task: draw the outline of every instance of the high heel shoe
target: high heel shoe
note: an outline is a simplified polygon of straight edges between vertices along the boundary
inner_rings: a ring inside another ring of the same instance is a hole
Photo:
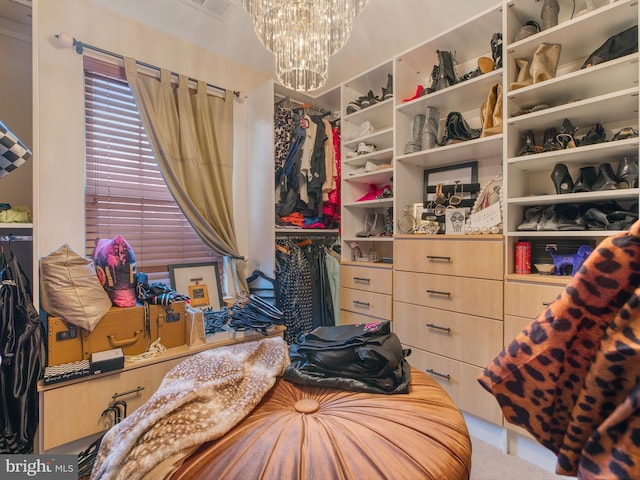
[[[421,85],[418,85],[415,93],[412,97],[404,99],[403,98],[403,102],[408,102],[420,97],[421,96],[424,89],[425,88]]]
[[[606,133],[602,124],[596,123],[583,138],[579,141],[578,145],[581,146],[591,145],[593,144],[602,143],[606,141]]]
[[[524,139],[525,143],[523,147],[518,154],[519,156],[537,154],[538,152],[538,148],[535,144],[535,138],[533,130],[527,130],[524,135]]]
[[[575,148],[576,146],[574,135],[578,128],[574,126],[568,118],[564,118],[559,134],[557,135],[557,139],[563,150],[564,149],[571,148]]]
[[[574,184],[568,169],[566,165],[562,163],[557,163],[554,167],[551,174],[551,179],[555,187],[556,194],[562,194],[571,193],[573,189]]]
[[[625,157],[619,162],[616,177],[619,188],[638,188],[638,183],[639,169],[637,156],[633,156],[631,157]]]
[[[382,93],[381,100],[386,100],[393,97],[393,77],[391,73],[388,73],[388,78],[386,87],[382,87]]]
[[[594,181],[592,187],[592,191],[598,191],[619,189],[614,172],[610,163],[604,163],[599,166],[599,170],[597,178]]]
[[[557,140],[557,131],[555,127],[551,127],[546,130],[544,134],[543,146],[542,147],[542,152],[547,152],[554,151],[562,149],[560,145]]]
[[[591,192],[593,183],[597,177],[597,173],[594,166],[588,166],[580,168],[580,172],[572,190],[573,193],[582,192]]]

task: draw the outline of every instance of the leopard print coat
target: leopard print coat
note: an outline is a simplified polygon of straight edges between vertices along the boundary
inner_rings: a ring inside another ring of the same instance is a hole
[[[557,455],[556,473],[586,479],[640,479],[640,222],[636,222],[629,231],[606,238],[587,259],[561,295],[520,333],[485,369],[477,381],[499,401],[506,420],[527,430],[543,445]]]

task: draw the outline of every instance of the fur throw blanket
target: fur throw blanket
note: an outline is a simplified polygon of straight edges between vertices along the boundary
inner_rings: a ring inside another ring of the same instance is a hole
[[[168,473],[178,467],[183,459],[204,442],[220,438],[247,415],[273,386],[277,375],[281,374],[289,362],[288,347],[281,337],[272,337],[258,341],[238,344],[209,350],[192,356],[177,365],[166,374],[159,388],[146,403],[106,433],[102,441],[91,476],[92,480],[124,479],[128,480],[141,479],[160,464],[176,465]]]

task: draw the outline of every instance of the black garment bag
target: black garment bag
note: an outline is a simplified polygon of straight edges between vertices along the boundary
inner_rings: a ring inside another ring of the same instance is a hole
[[[12,251],[8,262],[2,255],[0,271],[0,352],[3,361],[0,365],[1,410],[0,423],[0,454],[32,454],[34,449],[33,442],[38,423],[37,381],[41,378],[44,368],[45,356],[42,327],[39,315],[32,302],[30,284]]]

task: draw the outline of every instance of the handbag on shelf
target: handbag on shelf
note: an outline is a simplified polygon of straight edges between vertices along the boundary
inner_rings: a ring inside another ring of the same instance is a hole
[[[600,64],[638,51],[638,27],[636,25],[608,38],[601,46],[588,56],[581,68],[582,69]]]

